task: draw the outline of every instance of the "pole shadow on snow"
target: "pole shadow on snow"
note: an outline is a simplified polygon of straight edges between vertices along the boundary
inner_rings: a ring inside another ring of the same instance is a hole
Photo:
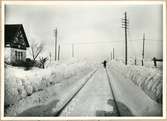
[[[54,116],[55,113],[57,113],[52,111],[54,106],[55,108],[56,106],[59,101],[60,100],[55,100],[46,105],[39,105],[26,110],[16,116],[24,117],[35,116],[33,117],[47,116]]]
[[[133,116],[132,112],[130,110],[127,106],[122,103],[117,101],[117,103],[116,101],[119,111],[119,113],[117,112],[118,110],[117,110],[115,105],[115,101],[111,99],[110,98],[107,102],[108,105],[113,106],[113,111],[109,111],[99,110],[96,111],[96,116],[119,116],[120,113],[120,116]]]

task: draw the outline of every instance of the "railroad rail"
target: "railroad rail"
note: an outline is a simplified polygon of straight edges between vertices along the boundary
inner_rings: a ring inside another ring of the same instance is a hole
[[[141,116],[151,116],[155,113],[157,117],[158,116],[162,115],[161,108],[162,110],[162,106],[156,103],[155,103],[142,92],[139,88],[133,87],[132,82],[130,84],[130,80],[124,81],[124,77],[118,78],[114,78],[116,73],[111,71],[115,71],[113,69],[100,67],[95,69],[87,75],[77,88],[76,88],[70,93],[67,92],[68,96],[64,100],[63,96],[65,95],[62,96],[60,101],[53,106],[56,108],[48,107],[47,107],[45,111],[45,107],[49,105],[44,105],[44,111],[42,109],[41,113],[45,112],[49,110],[49,115],[48,112],[40,116],[90,116],[94,115],[99,116],[130,116],[134,115]],[[28,114],[30,113],[29,112],[35,109],[33,108],[29,111],[24,113],[23,112],[24,116],[32,116]],[[139,96],[133,95],[133,90],[139,94],[141,95]],[[37,107],[34,108],[40,112],[41,107],[37,105]],[[144,111],[148,109],[148,108],[152,109],[148,112]],[[145,97],[146,100],[142,100],[141,97]],[[149,106],[145,107],[144,103],[145,105],[146,102]],[[137,103],[136,100],[140,100]],[[128,92],[130,92],[130,96],[129,94]],[[19,116],[23,116],[22,114]],[[112,72],[113,76],[111,74]],[[133,106],[136,105],[136,107]],[[155,105],[155,107],[152,106]],[[119,93],[116,92],[118,91]],[[89,109],[90,106],[90,111]]]
[[[64,104],[60,110],[56,112],[54,116],[59,116],[61,113],[67,106],[76,96],[83,88],[88,82],[95,73],[97,70],[97,68],[87,79],[83,85],[74,93],[68,101]]]
[[[71,102],[79,93],[86,85],[90,79],[91,79],[98,69],[96,69],[87,80],[73,95],[71,97],[62,107],[58,112],[55,112],[57,113],[53,116],[60,116],[63,111]],[[111,93],[113,97],[114,105],[116,109],[117,115],[120,116],[121,116],[118,105],[116,101],[113,89],[111,84],[111,80],[108,73],[107,69],[105,69],[106,74],[107,78]]]
[[[108,79],[108,83],[109,83],[111,94],[112,92],[113,99],[115,106],[118,116],[121,116],[121,114],[119,110],[118,104],[117,104],[116,100],[113,89],[111,82],[111,80],[108,73],[107,69],[105,67],[106,74]]]

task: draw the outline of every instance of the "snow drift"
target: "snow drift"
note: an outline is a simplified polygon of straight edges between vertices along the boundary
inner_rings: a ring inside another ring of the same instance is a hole
[[[154,68],[149,68],[141,66],[127,65],[126,67],[124,64],[114,61],[113,60],[110,64],[110,68],[112,69],[113,68],[119,72],[124,75],[128,78],[133,81],[134,84],[138,86],[151,98],[156,101],[160,103],[162,103],[162,84],[163,77],[162,70]]]
[[[61,63],[56,62],[54,63],[48,64],[46,69],[32,68],[32,70],[26,71],[22,68],[5,65],[5,106],[7,106],[7,107],[14,104],[18,101],[26,97],[31,95],[35,92],[41,91],[42,90],[55,84],[60,82],[65,79],[67,79],[73,76],[79,74],[77,73],[85,72],[89,73],[92,69],[93,64],[88,63],[85,61],[80,62],[82,61],[74,60],[74,59],[69,61]]]

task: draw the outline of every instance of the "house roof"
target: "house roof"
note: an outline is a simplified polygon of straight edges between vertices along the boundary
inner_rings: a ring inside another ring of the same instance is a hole
[[[15,40],[13,38],[15,37],[17,32],[21,29],[22,33],[23,31],[24,40],[25,38],[26,47],[29,47],[29,45],[25,32],[22,24],[6,24],[5,27],[5,44],[10,43],[12,42],[10,41]]]

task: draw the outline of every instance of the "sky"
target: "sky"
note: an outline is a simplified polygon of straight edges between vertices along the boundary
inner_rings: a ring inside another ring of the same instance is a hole
[[[123,58],[125,51],[125,43],[124,30],[122,27],[121,18],[125,17],[124,16],[124,12],[126,11],[129,22],[128,37],[128,57],[135,58],[141,58],[142,48],[142,43],[143,33],[145,33],[145,58],[149,59],[153,57],[162,58],[163,39],[162,10],[162,5],[97,5],[33,5],[5,5],[5,24],[23,24],[29,43],[38,42],[42,43],[46,46],[43,52],[40,56],[49,56],[49,52],[54,59],[54,49],[55,35],[54,30],[57,28],[58,35],[57,38],[60,45],[60,59],[70,59],[72,56],[72,44],[74,44],[74,57],[81,59],[85,58],[89,59],[98,60],[102,60],[106,58],[110,57],[111,53],[114,47],[115,57],[118,58]],[[31,57],[30,53],[26,54]]]

